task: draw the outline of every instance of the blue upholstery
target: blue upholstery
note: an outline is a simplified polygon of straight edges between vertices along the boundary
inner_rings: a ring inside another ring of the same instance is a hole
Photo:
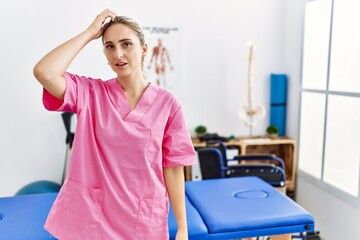
[[[295,202],[273,187],[257,177],[240,177],[238,178],[214,179],[192,182],[186,182],[186,195],[200,214],[208,229],[209,235],[209,239],[226,239],[252,237],[266,235],[283,234],[297,232],[313,231],[314,227],[314,220],[312,216]]]
[[[43,194],[35,194],[18,196],[12,197],[0,198],[0,239],[10,240],[49,240],[51,235],[43,229],[48,213],[58,193],[45,193]]]
[[[222,239],[229,239],[309,231],[314,231],[314,220],[310,214],[290,199],[259,178],[255,177],[240,177],[236,178],[215,179],[193,182],[186,182],[186,206],[189,235],[189,240]],[[0,198],[0,239],[13,240],[50,240],[50,234],[43,229],[46,217],[58,193],[48,193]],[[169,225],[170,239],[174,239],[177,228],[172,209],[169,214]]]
[[[200,240],[207,239],[208,233],[207,228],[198,212],[191,203],[187,197],[186,200],[186,213],[188,221],[188,231],[191,237],[190,239],[193,240]],[[176,232],[177,230],[177,226],[173,212],[171,207],[170,205],[170,210],[168,220],[169,231],[170,235],[170,239],[173,240],[175,239]]]
[[[43,194],[35,194],[11,197],[0,198],[0,239],[13,240],[49,240],[51,236],[43,227],[45,223],[48,213],[58,193],[45,193]],[[187,198],[186,199],[186,211],[189,221],[188,230],[191,235],[191,240],[202,240],[207,239],[208,231],[200,215]],[[175,239],[177,229],[177,225],[170,205],[170,211],[168,220],[169,224],[170,239]]]

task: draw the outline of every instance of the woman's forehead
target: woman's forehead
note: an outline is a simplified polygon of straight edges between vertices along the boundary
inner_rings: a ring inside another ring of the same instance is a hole
[[[104,33],[104,42],[112,41],[116,41],[116,42],[122,39],[129,39],[134,40],[138,39],[138,37],[135,31],[129,27],[123,24],[118,24],[113,24],[107,28],[105,32]]]

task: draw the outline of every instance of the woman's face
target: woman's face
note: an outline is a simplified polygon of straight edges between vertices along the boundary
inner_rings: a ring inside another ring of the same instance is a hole
[[[107,28],[104,34],[103,42],[104,46],[104,52],[108,62],[110,66],[113,70],[119,77],[126,77],[137,76],[137,74],[141,74],[141,65],[142,59],[145,54],[147,49],[147,45],[141,45],[140,41],[135,31],[134,31],[129,27],[123,24],[113,24]]]

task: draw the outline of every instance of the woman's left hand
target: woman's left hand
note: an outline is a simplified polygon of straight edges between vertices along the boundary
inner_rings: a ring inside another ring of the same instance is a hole
[[[104,24],[107,19],[114,20],[116,16],[116,12],[110,9],[105,9],[104,11],[97,15],[95,19],[91,24],[86,30],[87,31],[90,33],[93,39],[96,39],[102,36],[104,29]]]
[[[175,240],[188,240],[188,232],[184,230],[178,230],[176,236]]]

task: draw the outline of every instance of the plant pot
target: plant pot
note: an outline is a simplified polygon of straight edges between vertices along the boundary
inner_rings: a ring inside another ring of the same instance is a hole
[[[268,134],[269,138],[273,139],[278,138],[278,134],[276,133],[270,133],[272,134]]]

